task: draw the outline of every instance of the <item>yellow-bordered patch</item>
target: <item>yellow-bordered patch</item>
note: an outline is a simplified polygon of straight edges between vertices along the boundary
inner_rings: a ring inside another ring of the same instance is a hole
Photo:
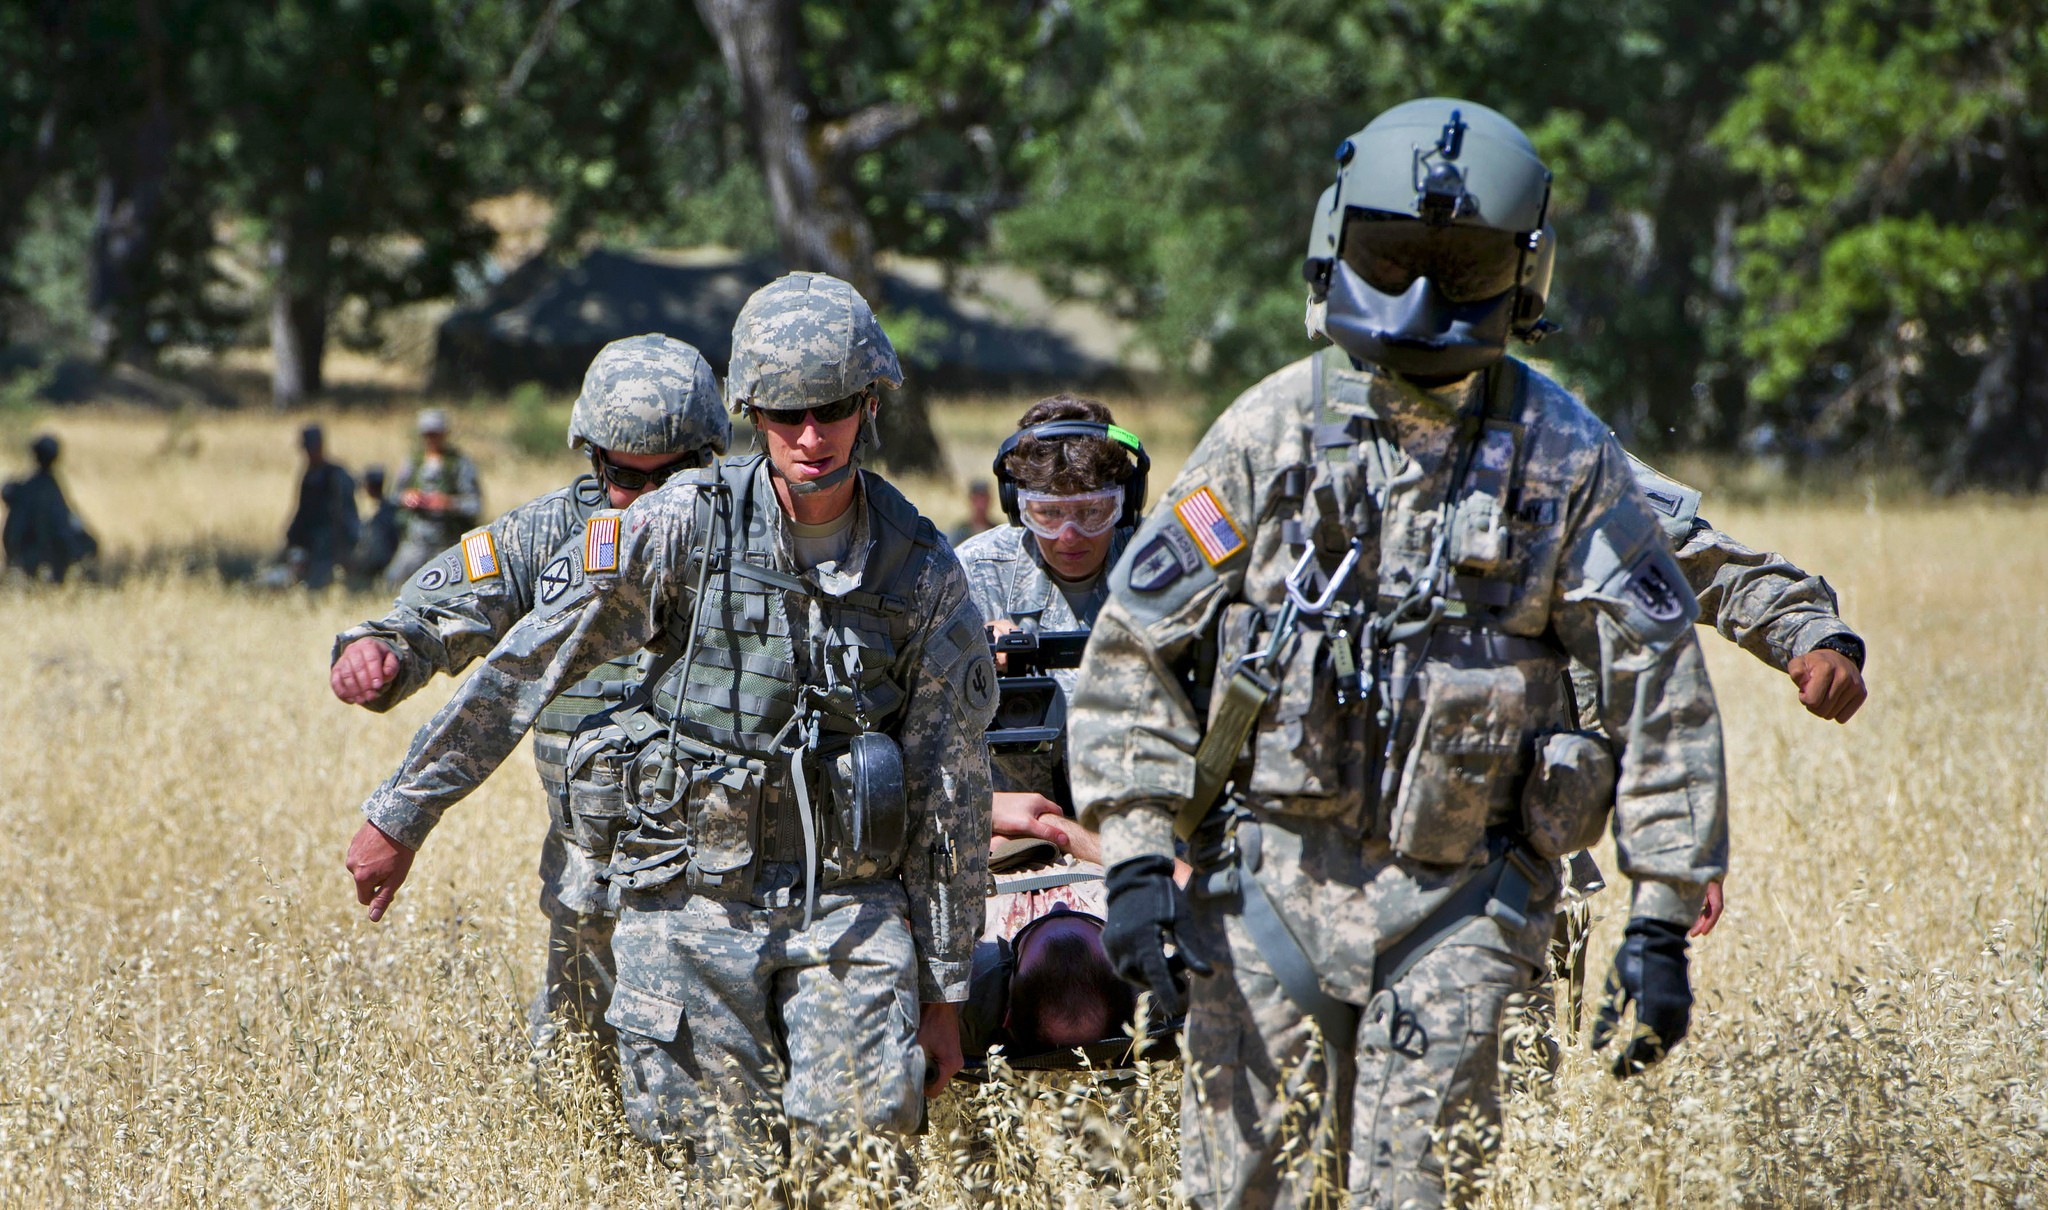
[[[616,514],[603,514],[591,517],[587,525],[584,555],[584,569],[586,573],[609,572],[617,570],[620,517]]]
[[[1174,507],[1175,514],[1211,567],[1218,565],[1243,549],[1245,545],[1243,536],[1217,496],[1205,485],[1184,497]]]
[[[493,534],[487,529],[477,529],[465,534],[461,543],[465,571],[468,581],[473,583],[499,576],[502,572]]]

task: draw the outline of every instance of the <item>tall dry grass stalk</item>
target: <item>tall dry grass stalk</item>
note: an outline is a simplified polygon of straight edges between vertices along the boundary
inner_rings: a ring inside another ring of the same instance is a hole
[[[532,866],[545,815],[525,757],[449,816],[382,927],[365,922],[338,861],[363,794],[390,771],[440,691],[379,717],[337,705],[324,687],[331,634],[381,604],[373,598],[269,596],[210,576],[127,576],[111,586],[0,590],[0,887],[0,1205],[662,1205],[709,1192],[627,1138],[611,1095],[587,1074],[534,1083],[522,1024],[544,937]],[[1727,920],[1693,952],[1700,1003],[1691,1037],[1672,1061],[1637,1082],[1617,1083],[1580,1046],[1555,1080],[1508,1096],[1504,1151],[1484,1200],[1492,1206],[2026,1205],[2048,1184],[2048,794],[2047,507],[1973,502],[1911,511],[1843,506],[1712,513],[1730,530],[1828,572],[1871,646],[1872,703],[1845,729],[1806,717],[1782,677],[1706,635],[1728,735],[1735,838]],[[1101,1076],[1020,1078],[944,1097],[921,1148],[919,1206],[1173,1205],[1178,1075],[1169,1063],[1124,1086]],[[173,427],[158,416],[90,414],[61,418],[73,495],[113,548],[138,560],[189,541],[272,544],[288,510],[294,422],[250,414]],[[561,463],[486,463],[491,503],[506,506],[574,471]],[[403,448],[403,419],[333,421],[330,444],[353,463],[382,441]],[[1595,984],[1617,940],[1624,898],[1596,898]],[[886,1181],[845,1174],[852,1204],[887,1205]],[[751,1201],[762,1191],[734,1176],[718,1190]],[[1010,416],[992,407],[973,426],[999,433]]]

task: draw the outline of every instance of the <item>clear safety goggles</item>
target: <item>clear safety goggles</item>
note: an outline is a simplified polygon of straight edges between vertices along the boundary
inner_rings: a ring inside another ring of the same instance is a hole
[[[1055,540],[1070,526],[1085,538],[1097,537],[1111,530],[1122,513],[1125,496],[1124,487],[1119,485],[1105,490],[1071,495],[1057,495],[1021,490],[1017,493],[1020,516],[1025,527],[1038,536]]]

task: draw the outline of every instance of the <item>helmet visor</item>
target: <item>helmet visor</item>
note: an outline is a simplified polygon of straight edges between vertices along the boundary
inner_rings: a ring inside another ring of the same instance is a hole
[[[1021,520],[1032,533],[1049,540],[1057,538],[1071,525],[1082,537],[1093,538],[1110,531],[1122,513],[1125,494],[1123,486],[1119,485],[1105,490],[1071,495],[1057,495],[1020,490],[1017,495]]]
[[[1371,288],[1393,296],[1404,295],[1418,278],[1428,277],[1448,301],[1461,304],[1482,301],[1503,294],[1515,285],[1520,261],[1515,232],[1468,225],[1432,225],[1408,217],[1353,210],[1346,224],[1342,244],[1342,258]]]

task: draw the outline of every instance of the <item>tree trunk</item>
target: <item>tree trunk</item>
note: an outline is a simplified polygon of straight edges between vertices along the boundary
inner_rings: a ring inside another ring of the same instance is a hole
[[[145,277],[155,254],[161,205],[176,138],[164,32],[154,3],[137,5],[146,96],[143,110],[132,127],[124,122],[108,140],[104,160],[110,166],[97,183],[88,275],[91,338],[95,355],[104,365],[122,357],[149,360],[152,354],[147,332]]]
[[[279,408],[294,406],[322,392],[324,384],[322,367],[327,326],[329,265],[326,241],[305,236],[288,225],[272,245],[272,260],[275,267],[270,325],[273,360],[273,404]]]
[[[851,180],[851,162],[914,126],[918,115],[904,107],[880,106],[840,123],[824,121],[799,66],[800,10],[796,0],[697,0],[698,13],[716,40],[740,102],[757,161],[767,187],[782,257],[790,269],[821,271],[848,281],[877,309],[885,305],[875,261],[875,239]],[[898,470],[938,471],[944,463],[920,392],[910,388],[887,399],[879,421],[887,463]]]
[[[2048,486],[2048,280],[2038,280],[2011,293],[2005,347],[1995,350],[1972,390],[1967,425],[1936,481],[1938,490],[1952,491],[1968,485],[2031,492]]]

